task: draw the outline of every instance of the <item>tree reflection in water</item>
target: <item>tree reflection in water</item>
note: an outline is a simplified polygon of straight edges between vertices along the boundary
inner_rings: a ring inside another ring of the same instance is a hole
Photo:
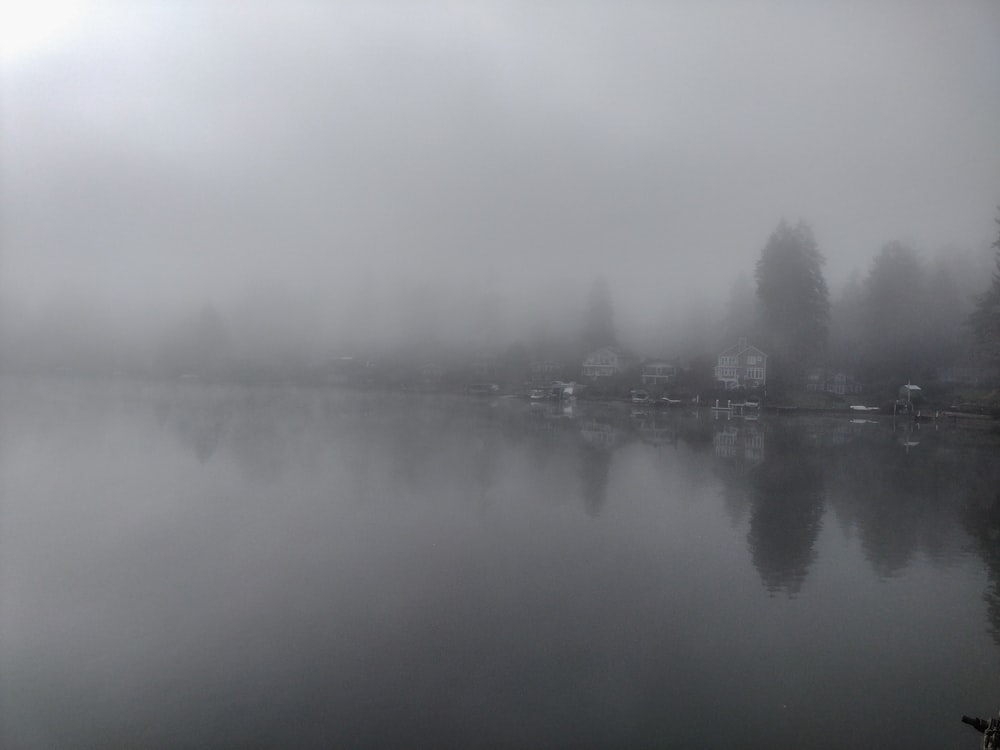
[[[725,509],[734,525],[744,525],[751,560],[766,591],[794,596],[800,593],[817,556],[815,549],[827,505],[847,532],[855,531],[868,564],[881,579],[897,577],[919,556],[946,563],[968,553],[970,539],[986,567],[990,584],[984,595],[991,634],[1000,643],[1000,468],[995,461],[997,441],[987,431],[882,420],[856,423],[840,418],[770,418],[759,422],[715,421],[694,413],[653,413],[641,416],[611,406],[584,403],[569,409],[560,403],[527,409],[511,402],[502,407],[459,399],[415,399],[402,396],[203,388],[152,389],[153,422],[174,435],[200,463],[233,459],[250,481],[271,485],[280,481],[285,470],[311,457],[323,463],[340,456],[349,482],[340,489],[360,500],[390,492],[406,494],[435,484],[444,473],[469,486],[469,496],[485,500],[496,487],[517,446],[525,446],[533,476],[525,491],[539,492],[539,499],[561,495],[574,474],[586,514],[599,519],[605,511],[613,466],[622,447],[638,441],[660,455],[664,444],[693,455],[712,448]]]
[[[599,515],[606,501],[612,460],[620,437],[620,431],[611,418],[593,418],[585,421],[581,427],[580,472],[584,505],[589,515],[595,517]]]
[[[784,592],[791,596],[798,594],[816,556],[814,546],[820,531],[824,507],[824,481],[822,471],[800,449],[796,436],[785,429],[775,429],[769,434],[766,459],[750,473],[752,508],[747,538],[753,562],[766,588],[773,593]]]
[[[580,471],[582,487],[582,496],[587,513],[593,517],[599,516],[606,501],[613,450],[596,448],[585,445],[580,450]]]
[[[649,745],[683,725],[676,746],[696,746],[722,702],[756,747],[820,747],[845,738],[839,717],[852,715],[852,745],[888,745],[903,725],[913,745],[933,731],[947,700],[970,712],[994,676],[985,659],[1000,650],[1000,440],[986,429],[763,415],[758,423],[715,420],[703,410],[637,413],[624,404],[531,405],[523,401],[302,389],[179,387],[142,383],[117,390],[46,383],[6,396],[0,428],[4,483],[4,647],[4,747],[27,735],[47,746],[138,746],[152,734],[178,739],[175,745],[252,744],[262,736],[295,746],[299,727],[315,728],[317,746],[369,736],[373,747],[405,744],[415,726],[439,746],[558,744],[548,728],[572,720],[575,744]],[[796,710],[813,728],[799,735],[785,731]],[[890,729],[880,717],[902,706],[907,716]]]
[[[983,597],[987,607],[988,628],[995,641],[1000,645],[1000,493],[997,471],[994,467],[992,471],[988,470],[972,473],[969,481],[971,491],[965,516],[967,530],[976,545],[986,567],[989,583]]]

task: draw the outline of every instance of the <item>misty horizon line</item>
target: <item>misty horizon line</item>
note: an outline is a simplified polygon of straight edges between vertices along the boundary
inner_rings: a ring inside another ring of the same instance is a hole
[[[315,367],[342,356],[411,360],[424,351],[429,359],[495,355],[519,348],[538,358],[577,359],[600,344],[616,344],[637,355],[683,363],[717,352],[743,336],[762,341],[754,268],[722,263],[723,267],[689,280],[686,296],[642,291],[654,267],[631,270],[605,265],[606,273],[569,269],[559,276],[525,269],[513,282],[484,271],[475,283],[462,282],[445,275],[405,276],[392,270],[382,274],[367,272],[330,279],[327,292],[318,280],[315,290],[299,289],[278,279],[227,303],[210,298],[183,304],[177,299],[168,311],[138,300],[123,308],[113,299],[80,290],[31,305],[6,297],[0,310],[0,347],[7,370],[48,371],[64,369],[109,373],[122,370],[140,373],[197,370],[169,362],[227,359],[227,369],[265,364]],[[952,338],[962,333],[955,323],[970,314],[974,297],[985,289],[993,259],[990,247],[962,252],[946,249],[930,254],[891,241],[910,255],[928,284],[931,279],[948,293],[947,314]],[[608,288],[613,335],[584,347],[588,291],[600,282]],[[857,269],[830,294],[834,340],[844,335],[836,326],[839,317],[846,315],[869,280]],[[878,263],[874,255],[867,274],[872,277]],[[661,268],[670,268],[670,257],[663,258]],[[775,232],[789,225],[783,218]],[[917,304],[940,304],[929,299]],[[913,289],[918,297],[929,292]]]

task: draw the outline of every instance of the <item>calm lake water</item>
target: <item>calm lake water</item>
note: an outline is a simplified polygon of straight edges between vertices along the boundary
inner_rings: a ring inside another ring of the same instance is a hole
[[[962,714],[992,716],[1000,705],[1000,443],[985,430],[877,421],[764,417],[758,422],[715,420],[708,411],[634,412],[625,405],[534,406],[524,401],[303,389],[109,383],[9,381],[0,386],[0,742],[3,748],[585,747],[770,748],[976,748],[980,736],[959,721]]]

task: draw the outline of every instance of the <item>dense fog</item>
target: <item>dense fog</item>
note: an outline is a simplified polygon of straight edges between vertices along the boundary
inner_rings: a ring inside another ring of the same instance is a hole
[[[856,5],[764,3],[663,4],[555,3],[218,3],[52,3],[4,11],[0,76],[0,216],[3,367],[8,371],[228,375],[272,369],[305,370],[337,357],[428,359],[521,351],[526,356],[573,360],[586,348],[596,289],[603,289],[614,341],[639,353],[690,363],[741,336],[760,332],[757,262],[777,227],[804,223],[814,239],[830,301],[826,358],[875,378],[898,361],[936,367],[956,362],[974,297],[988,288],[1000,184],[1000,8],[989,2]]]

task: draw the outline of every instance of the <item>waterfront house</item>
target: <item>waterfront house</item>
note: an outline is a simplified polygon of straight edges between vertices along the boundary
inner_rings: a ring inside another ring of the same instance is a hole
[[[420,381],[425,384],[437,384],[443,379],[445,372],[444,368],[440,365],[436,363],[426,363],[419,368]]]
[[[671,385],[676,382],[678,368],[675,364],[661,359],[651,359],[643,362],[640,367],[640,373],[642,385],[657,387],[663,387]]]
[[[500,378],[503,370],[502,364],[497,357],[489,355],[481,355],[472,360],[469,365],[469,369],[474,379],[481,381],[493,381]]]
[[[715,369],[715,379],[720,387],[727,389],[746,388],[754,389],[764,387],[766,383],[767,369],[767,355],[756,347],[749,344],[746,338],[740,338],[737,343],[731,346],[721,353],[718,358],[718,363]]]
[[[862,387],[850,374],[824,368],[815,368],[807,371],[805,387],[807,391],[815,392],[830,393],[838,395],[856,394],[862,392]]]
[[[582,372],[584,377],[595,380],[601,378],[613,376],[624,372],[635,363],[635,358],[628,355],[622,349],[612,346],[604,346],[588,354],[582,364]]]
[[[559,379],[565,368],[564,363],[553,360],[532,360],[529,365],[529,376],[532,382],[545,382]]]

